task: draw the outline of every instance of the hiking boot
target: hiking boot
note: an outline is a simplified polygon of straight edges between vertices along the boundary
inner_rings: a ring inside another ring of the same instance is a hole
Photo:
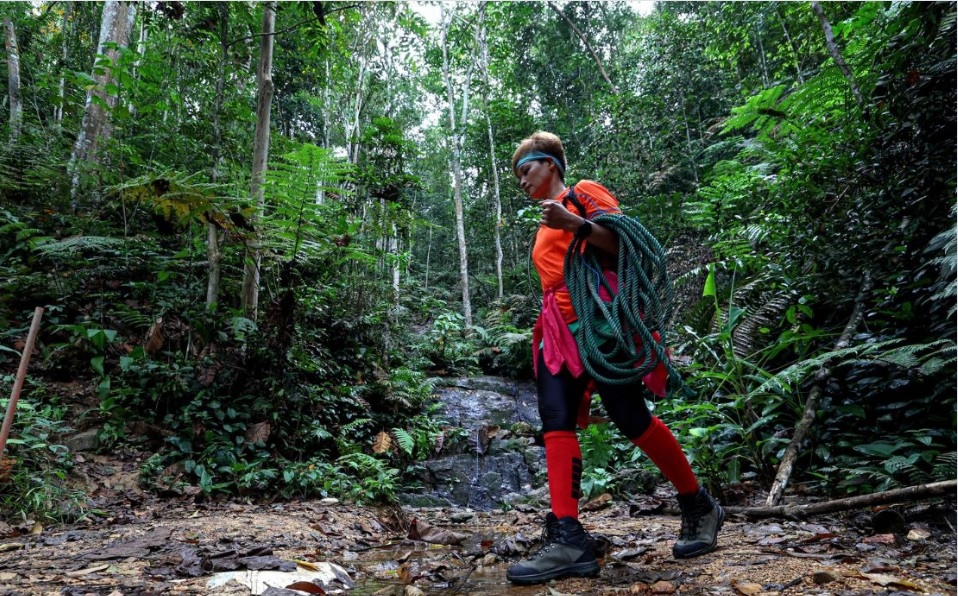
[[[508,569],[507,577],[511,582],[519,584],[535,584],[570,575],[583,577],[597,575],[600,569],[595,553],[594,542],[578,521],[570,516],[558,519],[550,512],[546,517],[546,524],[544,542],[539,551],[526,560],[512,566]]]
[[[682,523],[679,537],[673,547],[673,556],[677,559],[696,557],[712,551],[717,547],[717,537],[725,518],[725,512],[713,499],[704,488],[700,487],[698,493],[691,495],[677,495],[681,511]]]

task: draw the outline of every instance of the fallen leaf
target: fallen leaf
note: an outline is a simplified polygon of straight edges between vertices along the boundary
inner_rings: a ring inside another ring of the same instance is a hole
[[[311,594],[318,594],[322,596],[325,596],[327,593],[322,587],[312,582],[304,581],[298,581],[284,587],[287,589],[302,591]]]
[[[890,585],[899,586],[918,591],[924,591],[924,588],[909,580],[886,574],[861,573],[861,575],[874,583],[883,586],[888,586]]]
[[[581,511],[597,511],[606,507],[611,503],[612,499],[611,495],[607,493],[604,493],[591,500],[582,506]]]
[[[9,572],[0,572],[0,581],[10,581],[14,580],[17,576],[17,573]]]
[[[43,530],[42,524],[36,521],[30,529],[29,532],[30,535],[37,535],[42,534]]]
[[[468,534],[459,533],[435,527],[418,519],[413,519],[409,531],[408,537],[413,540],[420,540],[435,544],[450,545],[459,544],[466,540],[469,536]]]
[[[144,349],[148,354],[152,354],[160,350],[163,346],[164,341],[165,341],[162,328],[163,318],[159,316],[147,332]]]
[[[400,563],[404,563],[408,561],[411,556],[415,551],[416,550],[412,549],[407,552],[401,555],[397,558],[397,562]]]
[[[894,545],[896,542],[896,538],[894,534],[877,534],[877,535],[866,537],[862,539],[862,543],[873,544],[885,544]]]
[[[424,592],[420,589],[414,586],[410,585],[406,585],[403,592],[403,596],[425,596]]]
[[[109,568],[109,564],[104,564],[100,565],[97,565],[83,570],[73,571],[65,573],[66,576],[71,577],[81,577],[90,574],[105,570]]]
[[[899,568],[894,561],[883,559],[869,559],[864,566],[860,569],[861,573],[874,573],[895,571],[899,571]]]
[[[298,559],[292,559],[297,565],[302,567],[311,571],[318,571],[320,567],[310,562]]]
[[[921,541],[929,538],[932,534],[928,531],[923,529],[911,529],[908,533],[906,538],[911,541]]]
[[[0,544],[0,553],[22,549],[24,545],[21,543],[8,543],[4,544]]]
[[[740,593],[746,596],[752,596],[764,590],[762,586],[763,585],[752,582],[744,581],[733,581],[733,587]]]
[[[271,429],[269,422],[263,421],[264,422],[255,423],[250,426],[246,432],[244,437],[246,442],[251,444],[260,443],[266,443],[270,435]]]
[[[625,561],[633,560],[634,559],[650,550],[650,547],[646,546],[641,546],[634,548],[626,549],[612,553],[612,558],[616,560]]]
[[[652,584],[651,589],[652,594],[673,594],[676,590],[675,586],[670,582],[664,581],[659,581]]]
[[[376,436],[373,442],[372,451],[377,454],[381,454],[389,451],[392,446],[392,439],[388,432],[380,431]]]

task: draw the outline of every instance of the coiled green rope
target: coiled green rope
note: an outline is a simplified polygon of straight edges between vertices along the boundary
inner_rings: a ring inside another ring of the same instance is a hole
[[[564,276],[580,325],[574,335],[586,370],[596,381],[619,385],[638,383],[660,363],[665,362],[671,388],[682,388],[681,378],[668,359],[664,347],[651,336],[654,330],[662,335],[672,316],[673,291],[666,267],[666,257],[661,245],[644,226],[635,219],[620,215],[601,214],[592,221],[615,232],[619,239],[618,265],[618,293],[614,293],[602,271],[598,250],[588,246],[582,251],[583,239],[574,239],[565,255]],[[600,283],[613,298],[611,302],[604,302],[599,295]]]

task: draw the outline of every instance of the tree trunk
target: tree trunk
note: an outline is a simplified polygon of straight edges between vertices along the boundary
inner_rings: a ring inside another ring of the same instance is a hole
[[[780,503],[791,474],[800,449],[816,417],[818,403],[824,387],[831,375],[831,369],[832,363],[826,363],[816,375],[815,382],[807,398],[803,415],[796,427],[795,432],[784,454],[774,481],[768,495],[766,504],[770,507]],[[851,316],[835,346],[835,350],[846,349],[863,316],[863,310],[864,302],[872,285],[870,272],[866,272]]]
[[[272,60],[276,10],[276,1],[265,2],[263,9],[260,57],[257,71],[258,91],[257,121],[255,131],[251,185],[251,196],[256,206],[256,215],[261,214],[264,208],[265,200],[263,183],[267,165],[270,135],[270,109],[274,88],[272,78]],[[255,233],[249,245],[244,274],[242,305],[248,318],[256,320],[258,312],[258,303],[262,254],[259,241]]]
[[[69,40],[72,35],[72,28],[74,8],[73,2],[65,2],[63,17],[61,25],[61,33],[63,37],[61,56],[61,60],[58,66],[61,73],[65,73],[70,56],[69,51]],[[65,74],[61,74],[59,79],[58,90],[59,103],[54,110],[54,120],[58,125],[62,124],[63,113],[64,105],[66,101],[66,78]]]
[[[489,78],[489,62],[485,23],[485,8],[488,3],[484,3],[481,9],[480,20],[479,40],[481,65],[485,87],[485,92],[483,98],[483,106],[486,120],[490,154],[490,161],[493,186],[495,223],[494,228],[494,238],[496,258],[497,298],[501,300],[504,294],[503,281],[503,254],[501,232],[503,226],[502,217],[502,210],[498,169],[496,161],[495,142],[489,109],[489,98],[491,94],[491,88]]]
[[[218,182],[222,139],[221,114],[224,101],[224,93],[229,44],[228,29],[229,3],[223,2],[218,5],[220,24],[219,32],[220,42],[220,55],[217,74],[214,104],[212,119],[214,139],[211,149],[211,179],[214,184]],[[220,290],[222,247],[223,238],[217,227],[212,223],[208,223],[207,236],[208,264],[209,269],[206,302],[207,309],[212,309],[217,303]]]
[[[859,90],[853,74],[847,64],[844,60],[835,42],[833,32],[829,22],[819,2],[812,1],[811,7],[819,21],[825,36],[825,44],[830,54],[843,75],[848,82],[858,105],[862,105],[863,99]]]
[[[9,140],[11,144],[15,144],[19,138],[22,122],[22,111],[20,69],[20,56],[15,26],[11,18],[7,17],[3,19],[5,35],[5,45],[7,54],[9,111]]]
[[[452,28],[453,13],[447,12],[446,5],[441,5],[443,27],[441,40],[443,61],[443,76],[446,87],[450,128],[450,142],[452,149],[450,164],[453,172],[456,227],[460,259],[460,277],[462,289],[463,309],[466,328],[469,329],[473,327],[469,285],[467,250],[464,221],[464,210],[462,194],[462,177],[461,166],[462,134],[459,128],[465,126],[465,119],[468,113],[469,89],[469,76],[464,77],[463,88],[462,111],[463,116],[458,127],[456,120],[456,109],[449,56],[448,38]]]
[[[80,173],[83,165],[88,162],[99,166],[98,148],[108,140],[112,132],[110,112],[117,104],[118,96],[107,93],[106,88],[114,83],[113,75],[110,69],[94,65],[92,76],[95,83],[87,93],[83,118],[81,125],[67,169],[68,175],[71,181],[71,205],[75,211],[77,207],[77,195],[81,181]],[[135,9],[133,4],[115,0],[107,0],[103,6],[97,56],[103,56],[115,65],[119,55],[119,49],[127,47],[134,19]],[[106,44],[116,44],[118,48],[108,48]]]

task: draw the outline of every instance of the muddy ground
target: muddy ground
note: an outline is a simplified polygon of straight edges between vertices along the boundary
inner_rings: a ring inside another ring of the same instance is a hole
[[[269,594],[348,593],[353,595],[472,594],[510,595],[675,594],[956,594],[956,548],[954,499],[809,519],[748,521],[731,515],[721,535],[717,551],[693,561],[675,561],[670,554],[680,523],[665,489],[627,502],[601,500],[582,514],[583,524],[607,546],[600,577],[562,580],[541,586],[517,587],[506,582],[505,568],[535,546],[541,532],[541,512],[523,506],[509,511],[476,512],[464,509],[417,509],[359,507],[326,500],[280,503],[204,502],[193,496],[159,499],[137,488],[135,467],[97,454],[88,458],[84,470],[93,485],[94,507],[81,522],[57,528],[26,522],[0,528],[0,594],[123,595],[146,594],[251,594],[251,590],[234,581],[218,587],[209,587],[218,572],[253,569],[282,589],[300,574],[317,574],[321,563],[337,563],[349,578],[333,579],[309,592],[273,590]]]

